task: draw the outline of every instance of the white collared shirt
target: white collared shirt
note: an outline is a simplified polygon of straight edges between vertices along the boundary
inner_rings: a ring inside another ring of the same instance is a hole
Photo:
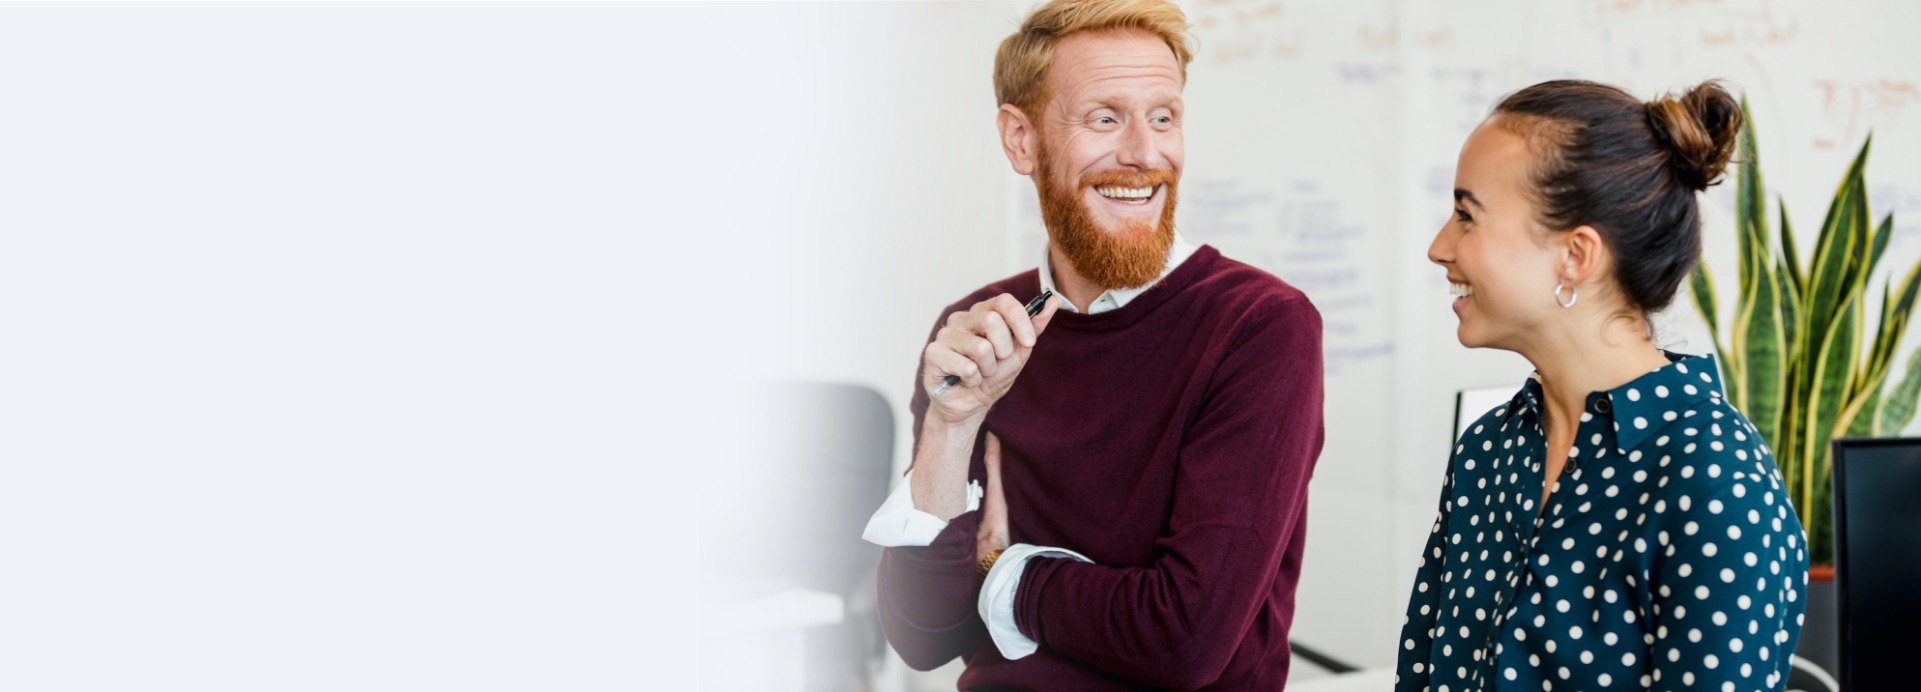
[[[1081,310],[1059,292],[1052,276],[1051,249],[1044,247],[1039,268],[1039,282],[1043,292],[1052,291],[1060,298],[1060,309],[1092,315],[1123,307],[1137,297],[1156,285],[1189,257],[1197,248],[1191,245],[1176,231],[1168,251],[1168,260],[1160,276],[1154,281],[1139,287],[1107,290],[1093,300],[1086,311]]]
[[[1013,602],[1026,561],[1036,557],[1062,557],[1092,562],[1079,553],[1061,548],[1016,544],[1005,549],[986,577],[977,604],[978,611],[996,646],[1007,660],[1015,660],[1031,654],[1038,648],[1035,642],[1020,632],[1014,623]],[[863,533],[863,540],[885,547],[922,547],[931,545],[948,523],[913,506],[910,470],[870,520]],[[1167,277],[1197,250],[1177,232],[1169,248],[1167,263],[1157,280],[1136,288],[1106,290],[1092,301],[1084,313],[1090,315],[1120,309]],[[1044,248],[1038,272],[1042,291],[1053,291],[1060,300],[1060,309],[1079,313],[1083,312],[1057,290],[1052,274],[1050,249]],[[982,491],[977,481],[968,483],[965,511],[976,511],[980,505]]]

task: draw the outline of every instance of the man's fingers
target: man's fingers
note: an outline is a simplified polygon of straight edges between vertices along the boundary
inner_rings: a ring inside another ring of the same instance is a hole
[[[930,390],[939,387],[939,383],[949,374],[958,376],[962,385],[968,387],[977,387],[984,381],[978,365],[974,360],[954,351],[944,344],[936,343],[927,348],[925,358],[928,365],[927,372],[928,379],[927,386]]]
[[[1012,356],[1015,351],[1015,344],[1013,334],[1005,320],[998,312],[988,312],[983,317],[983,335],[993,345],[995,356],[1003,359]]]
[[[1045,330],[1058,310],[1062,300],[1057,294],[1048,298],[1044,304],[1042,311],[1035,316],[1031,321],[1036,337]]]
[[[1000,370],[1000,360],[995,352],[993,344],[965,326],[943,328],[937,337],[938,343],[974,362],[977,369],[983,377],[992,377]]]
[[[1025,305],[1009,294],[1002,294],[975,306],[991,311],[999,316],[1010,331],[1013,340],[1023,347],[1031,347],[1034,343],[1036,333],[1030,317],[1026,314]]]

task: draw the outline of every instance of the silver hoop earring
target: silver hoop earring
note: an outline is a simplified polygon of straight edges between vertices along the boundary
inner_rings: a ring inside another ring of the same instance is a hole
[[[1562,302],[1561,295],[1564,288],[1564,284],[1558,282],[1554,292],[1554,297],[1557,304],[1563,308],[1572,308],[1578,300],[1578,290],[1571,288],[1566,288],[1569,296],[1566,302]]]

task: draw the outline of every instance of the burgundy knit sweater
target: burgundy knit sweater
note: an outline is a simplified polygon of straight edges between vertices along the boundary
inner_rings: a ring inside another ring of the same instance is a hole
[[[985,427],[1001,438],[1012,542],[1075,549],[1094,563],[1037,557],[1024,570],[1015,604],[1016,624],[1041,647],[1032,655],[1010,662],[998,653],[977,613],[976,511],[956,516],[931,546],[885,549],[878,580],[882,624],[890,642],[911,667],[930,670],[960,655],[967,663],[962,689],[1102,690],[1139,688],[1280,689],[1290,663],[1287,641],[1304,542],[1307,485],[1324,438],[1321,317],[1302,293],[1276,278],[1203,246],[1154,287],[1119,309],[1093,315],[1057,311],[1011,390],[988,412]],[[1002,292],[1025,301],[1040,292],[1036,270],[979,289],[946,309],[938,319]],[[911,406],[916,437],[929,401],[918,385]],[[972,457],[970,479],[984,479],[982,434]]]

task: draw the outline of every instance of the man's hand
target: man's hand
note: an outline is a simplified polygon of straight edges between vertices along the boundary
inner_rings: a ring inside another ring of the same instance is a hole
[[[923,386],[930,399],[921,427],[920,446],[916,451],[910,485],[915,507],[948,522],[965,510],[968,467],[977,431],[991,406],[1007,393],[1028,359],[1037,340],[1058,308],[1059,297],[1049,297],[1040,313],[1030,319],[1022,303],[1004,293],[951,316],[922,353]],[[949,374],[961,378],[958,384],[946,388],[939,397],[932,394]]]
[[[976,561],[994,551],[1007,549],[1011,543],[1008,522],[1008,510],[1002,486],[1000,467],[1001,457],[998,437],[990,432],[987,436],[984,460],[986,471],[986,481],[977,536]]]
[[[954,313],[923,352],[923,386],[930,396],[928,418],[952,426],[979,422],[989,408],[1009,390],[1028,358],[1034,345],[1058,307],[1058,299],[1050,297],[1040,313],[1030,319],[1022,303],[1008,293],[975,304],[967,311]],[[960,382],[936,396],[932,396],[948,375],[959,376]]]

